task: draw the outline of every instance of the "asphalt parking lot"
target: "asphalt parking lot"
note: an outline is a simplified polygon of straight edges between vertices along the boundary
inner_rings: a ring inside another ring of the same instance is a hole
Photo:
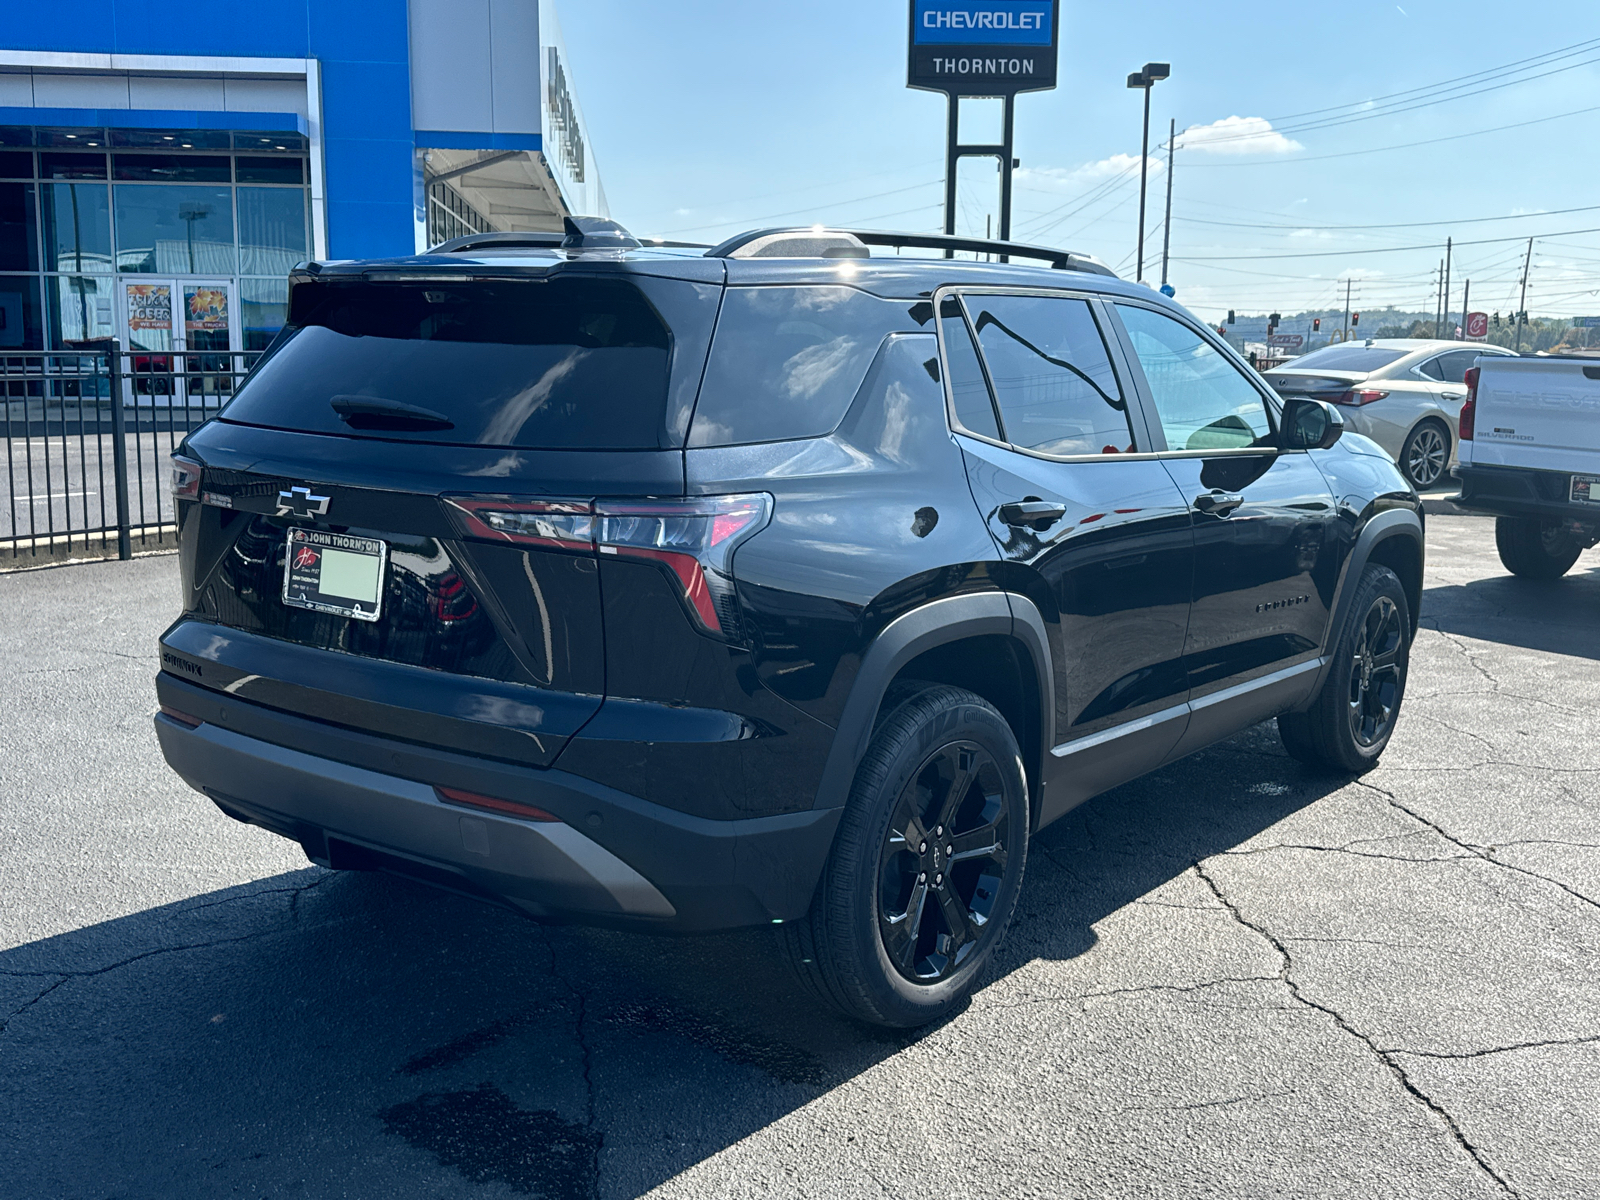
[[[164,556],[0,576],[9,627],[0,761],[0,1192],[8,1197],[769,1196],[1593,1197],[1600,1179],[1600,549],[1556,585],[1516,581],[1499,566],[1488,519],[1431,516],[1428,588],[1401,725],[1380,768],[1358,781],[1314,777],[1286,757],[1266,725],[1089,803],[1036,839],[1018,921],[994,974],[965,1011],[916,1036],[873,1034],[816,1011],[792,990],[767,932],[676,941],[536,924],[404,881],[311,868],[295,846],[227,819],[165,770],[151,727],[155,636],[176,611],[176,559]]]

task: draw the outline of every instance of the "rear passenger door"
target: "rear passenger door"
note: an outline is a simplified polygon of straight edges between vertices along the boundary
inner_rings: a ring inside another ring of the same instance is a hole
[[[1124,365],[1102,332],[1108,317],[1101,301],[1065,292],[1009,293],[970,291],[940,294],[939,309],[951,419],[966,460],[969,483],[1004,560],[997,569],[1005,588],[1030,594],[1050,627],[1056,688],[1055,739],[1041,812],[1043,821],[1158,762],[1176,743],[1186,724],[1187,675],[1182,662],[1194,555],[1187,503],[1155,454]]]
[[[1183,753],[1301,700],[1315,680],[1338,572],[1334,496],[1321,472],[1305,450],[1281,450],[1266,393],[1196,326],[1152,305],[1121,301],[1114,306],[1151,420],[1161,461],[1182,494],[1194,530],[1195,568],[1184,654],[1191,712],[1188,731],[1174,753]]]

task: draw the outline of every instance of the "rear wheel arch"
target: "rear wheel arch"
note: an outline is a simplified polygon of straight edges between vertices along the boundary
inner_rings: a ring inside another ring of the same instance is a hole
[[[968,690],[988,701],[1006,718],[1020,746],[1035,818],[1042,788],[1044,758],[1053,737],[1054,696],[1047,636],[1039,609],[1027,597],[996,591],[947,597],[927,603],[891,621],[868,646],[843,711],[819,786],[814,807],[835,807],[845,802],[855,772],[894,688],[913,682],[948,684]]]

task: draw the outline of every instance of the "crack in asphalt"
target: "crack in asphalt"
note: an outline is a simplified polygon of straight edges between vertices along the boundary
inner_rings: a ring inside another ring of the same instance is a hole
[[[41,1001],[52,992],[66,982],[69,977],[63,975],[56,978],[48,985],[19,1007],[8,1014],[4,1021],[0,1021],[0,1037],[3,1037],[9,1027],[10,1023],[30,1008]]]
[[[1506,870],[1522,874],[1549,884],[1592,907],[1600,909],[1600,902],[1560,881],[1521,866],[1496,858],[1489,849],[1464,841],[1401,802],[1389,791],[1360,779],[1355,779],[1356,784],[1383,797],[1388,804],[1428,828],[1447,841],[1467,851],[1473,856]]]
[[[1181,994],[1190,994],[1225,985],[1262,982],[1267,983],[1278,982],[1278,976],[1229,976],[1190,985],[1150,984],[1095,992],[1024,996],[1010,1002],[994,1004],[994,1008],[1007,1010],[1042,1004],[1076,1003],[1092,999],[1163,992]]]
[[[1448,1060],[1462,1060],[1540,1048],[1573,1046],[1600,1043],[1600,1034],[1574,1038],[1533,1041],[1464,1052],[1423,1051],[1399,1047],[1392,1048],[1384,1052],[1420,1057]]]
[[[1281,1098],[1295,1094],[1293,1088],[1280,1091],[1265,1093],[1250,1093],[1218,1100],[1196,1102],[1178,1105],[1139,1105],[1124,1107],[1112,1111],[1114,1115],[1136,1112],[1184,1112],[1204,1109],[1224,1107],[1251,1101]]]
[[[1283,963],[1278,978],[1298,1002],[1329,1017],[1335,1026],[1362,1044],[1386,1067],[1405,1090],[1429,1109],[1447,1128],[1456,1142],[1479,1168],[1507,1194],[1520,1199],[1521,1194],[1490,1164],[1482,1152],[1467,1136],[1453,1116],[1439,1103],[1420,1088],[1394,1059],[1393,1053],[1380,1048],[1369,1036],[1363,1033],[1336,1009],[1306,996],[1293,976],[1294,959],[1285,943],[1261,924],[1249,920],[1234,902],[1230,900],[1200,862],[1195,862],[1193,870],[1240,925],[1254,932],[1274,948]]]
[[[600,1190],[601,1152],[604,1144],[605,1132],[597,1128],[597,1097],[593,1074],[593,1051],[588,1039],[587,1024],[587,997],[568,977],[562,968],[560,957],[552,940],[550,928],[542,923],[537,925],[551,958],[550,974],[568,993],[572,1000],[574,1015],[574,1037],[579,1050],[585,1094],[585,1131],[593,1136],[593,1153],[590,1175],[596,1196]]]
[[[1454,635],[1446,632],[1439,626],[1436,619],[1422,617],[1419,623],[1433,622],[1424,625],[1460,652],[1470,665],[1498,691],[1501,686],[1500,682],[1483,664],[1478,661],[1478,657],[1464,642]]]

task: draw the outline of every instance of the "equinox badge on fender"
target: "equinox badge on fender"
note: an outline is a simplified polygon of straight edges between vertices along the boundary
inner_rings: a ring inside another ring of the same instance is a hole
[[[326,496],[312,495],[309,489],[305,487],[295,486],[290,489],[278,492],[277,516],[309,517],[327,514],[330,499]]]

